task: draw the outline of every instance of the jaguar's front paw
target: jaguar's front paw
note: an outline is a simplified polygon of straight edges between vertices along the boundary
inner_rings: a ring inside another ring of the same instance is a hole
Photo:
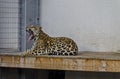
[[[21,53],[21,56],[27,56],[28,54],[29,53],[25,51]]]

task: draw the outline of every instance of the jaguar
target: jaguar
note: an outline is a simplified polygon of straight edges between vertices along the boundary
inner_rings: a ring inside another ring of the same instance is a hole
[[[28,56],[32,55],[36,56],[43,55],[59,55],[66,56],[77,55],[78,53],[78,48],[76,43],[71,39],[67,37],[52,37],[47,34],[43,31],[41,26],[35,25],[30,25],[26,27],[26,31],[29,33],[29,37],[28,40],[34,40],[34,43],[31,49],[28,50],[23,53],[25,55],[23,56]]]

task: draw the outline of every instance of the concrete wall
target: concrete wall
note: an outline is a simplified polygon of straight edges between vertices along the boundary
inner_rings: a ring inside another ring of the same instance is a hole
[[[75,40],[78,45],[80,51],[116,51],[120,50],[120,41],[119,43],[120,37],[119,38],[120,30],[119,32],[120,26],[120,4],[120,0],[40,0],[40,19],[41,25],[43,28],[43,30],[51,36],[64,36],[69,37]],[[99,79],[103,78],[106,79],[111,79],[115,78],[117,79],[120,77],[118,73],[100,73],[82,72],[71,72],[67,71],[66,74],[66,78],[64,79]]]
[[[119,32],[120,26],[120,15],[119,17],[120,11],[119,9],[120,5],[120,0],[41,0],[40,3],[40,19],[41,25],[43,28],[45,32],[52,36],[64,36],[69,37],[75,40],[77,43],[80,51],[116,51],[120,50],[120,41],[119,43],[120,37],[119,38],[120,30]]]

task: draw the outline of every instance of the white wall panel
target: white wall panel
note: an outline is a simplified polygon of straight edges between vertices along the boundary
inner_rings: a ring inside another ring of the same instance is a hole
[[[40,13],[41,17],[40,18],[41,22],[41,26],[43,26],[43,28],[49,35],[54,36],[64,36],[69,37],[75,40],[78,45],[79,49],[79,51],[119,51],[120,49],[120,27],[120,0],[41,0]]]

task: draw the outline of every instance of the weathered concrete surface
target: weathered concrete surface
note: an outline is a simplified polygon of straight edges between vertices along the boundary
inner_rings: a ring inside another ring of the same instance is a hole
[[[47,55],[39,56],[30,56],[24,57],[22,56],[18,53],[9,54],[7,53],[2,54],[1,52],[0,57],[0,67],[10,67],[21,68],[25,68],[42,69],[47,69],[64,70],[81,71],[96,71],[101,72],[99,71],[106,72],[120,72],[120,54],[116,53],[111,53],[99,52],[95,53],[97,52],[80,52],[80,55],[76,56],[45,56]]]

